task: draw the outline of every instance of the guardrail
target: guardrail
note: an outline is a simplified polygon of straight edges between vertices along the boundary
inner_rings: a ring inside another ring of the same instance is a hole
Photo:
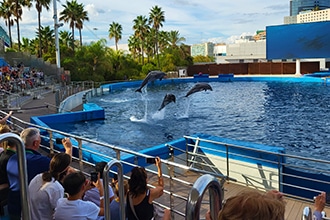
[[[300,196],[294,193],[295,190],[300,190],[304,192],[309,192],[316,195],[322,191],[319,187],[321,185],[330,189],[330,182],[324,179],[320,179],[312,176],[300,176],[300,171],[306,171],[312,174],[319,173],[329,174],[330,161],[328,161],[260,150],[206,139],[201,139],[197,142],[197,137],[185,136],[187,147],[197,147],[192,151],[177,149],[170,145],[166,145],[167,151],[161,156],[163,165],[164,177],[166,185],[164,192],[163,199],[154,203],[164,208],[170,208],[172,212],[172,219],[180,219],[186,217],[181,204],[186,204],[188,200],[187,195],[193,184],[198,177],[204,174],[210,174],[218,179],[222,182],[223,180],[230,181],[235,181],[239,184],[261,190],[274,189],[278,189],[290,197],[311,202],[313,198],[306,193],[307,197]],[[78,144],[74,146],[74,150],[77,154],[73,158],[76,162],[77,168],[83,171],[87,176],[90,173],[83,170],[91,169],[92,164],[83,159],[83,151],[89,152],[94,155],[103,157],[105,161],[110,161],[115,159],[121,162],[125,170],[129,170],[135,166],[146,166],[144,161],[149,155],[108,144],[92,140],[53,129],[39,126],[25,122],[12,116],[10,122],[12,127],[19,131],[26,127],[33,126],[45,131],[42,136],[49,144],[42,146],[46,151],[55,152],[54,143],[55,145],[54,134],[59,134],[76,140]],[[83,148],[83,144],[91,144],[100,147],[110,149],[114,152],[111,156]],[[273,158],[278,158],[277,160],[273,160],[241,154],[232,150],[233,149],[256,152],[256,155],[263,154],[269,155]],[[271,167],[256,165],[249,165],[241,164],[234,158],[240,158],[244,161],[257,161],[261,164],[267,164]],[[156,168],[151,165],[146,167],[149,176],[156,178],[157,174]],[[214,161],[222,161],[225,165],[220,168],[214,164]],[[305,181],[313,182],[313,185],[307,187],[300,184]],[[217,146],[216,148],[211,148],[205,145],[205,143],[211,143]],[[256,175],[246,172],[247,168],[253,170],[259,175]],[[299,172],[286,172],[288,168],[298,170]],[[195,176],[189,179],[186,174],[192,172]],[[294,179],[294,182],[286,181],[287,178]],[[237,175],[242,176],[244,180],[236,178]],[[174,155],[174,150],[182,152]],[[5,115],[5,112],[0,111],[0,115]],[[186,191],[177,189],[185,187]],[[191,144],[192,139],[197,144]],[[124,178],[129,178],[126,172]],[[126,160],[129,156],[133,159]],[[254,183],[262,184],[261,187]],[[222,158],[216,155],[224,155]],[[275,174],[273,169],[278,170]],[[224,149],[219,147],[224,145]],[[283,160],[284,156],[288,160]]]

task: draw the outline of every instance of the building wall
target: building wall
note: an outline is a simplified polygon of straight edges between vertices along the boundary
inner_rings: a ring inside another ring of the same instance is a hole
[[[225,59],[230,62],[235,62],[233,63],[242,62],[241,60],[245,60],[243,62],[250,61],[255,62],[259,62],[262,60],[266,61],[266,40],[260,40],[258,41],[249,41],[232,44],[228,44],[226,48],[227,54],[226,58]]]
[[[301,11],[305,11],[312,10],[316,8],[320,10],[330,8],[330,1],[328,0],[291,0],[290,3],[290,16],[294,16],[299,14]]]
[[[210,42],[207,43],[197,44],[192,45],[191,48],[191,56],[199,56],[197,55],[206,56],[214,56],[214,44]]]
[[[326,10],[311,11],[307,13],[301,13],[297,15],[297,23],[317,22],[322,21],[329,21],[330,19],[330,9],[324,9]]]

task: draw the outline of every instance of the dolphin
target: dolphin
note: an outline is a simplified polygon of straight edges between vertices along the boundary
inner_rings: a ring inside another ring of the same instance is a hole
[[[165,73],[161,71],[153,71],[149,72],[138,89],[136,90],[135,91],[135,92],[139,92],[142,93],[142,88],[149,82],[155,81],[157,79],[162,80],[162,78],[166,76],[166,73]]]
[[[198,83],[194,85],[188,92],[185,96],[186,97],[187,97],[192,94],[198,92],[205,90],[205,91],[209,90],[212,91],[212,87],[208,84],[206,83]]]
[[[157,110],[159,111],[165,107],[167,105],[172,102],[176,103],[174,102],[176,102],[176,98],[175,95],[171,94],[166,94],[164,98],[160,108]]]

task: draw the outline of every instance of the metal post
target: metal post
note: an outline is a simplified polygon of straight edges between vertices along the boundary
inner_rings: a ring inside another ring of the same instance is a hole
[[[111,220],[110,210],[109,191],[109,172],[112,166],[117,166],[118,170],[117,174],[118,178],[119,191],[120,205],[120,220],[124,220],[125,218],[125,201],[124,188],[123,169],[122,165],[119,160],[113,160],[109,162],[108,162],[103,171],[103,178],[104,198],[104,210],[105,208],[104,216],[106,220]]]
[[[19,175],[20,189],[21,198],[22,212],[22,219],[27,220],[31,220],[30,209],[29,199],[28,182],[27,170],[26,157],[25,148],[24,144],[19,136],[13,133],[5,133],[0,135],[0,142],[9,140],[14,141],[17,149]]]
[[[186,220],[199,220],[200,214],[200,210],[204,193],[206,192],[206,189],[209,189],[209,193],[210,209],[212,219],[217,219],[218,212],[220,211],[222,205],[222,201],[224,196],[223,190],[223,186],[220,184],[216,178],[208,174],[205,174],[197,179],[194,184],[188,196],[186,207]]]

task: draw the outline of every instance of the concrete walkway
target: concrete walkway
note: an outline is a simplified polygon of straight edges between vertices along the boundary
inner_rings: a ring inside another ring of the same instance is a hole
[[[24,121],[29,122],[30,122],[30,117],[34,116],[38,116],[57,113],[55,94],[57,94],[50,91],[41,95],[37,99],[33,99],[32,97],[22,105],[20,110],[16,111],[14,111],[14,116]]]

